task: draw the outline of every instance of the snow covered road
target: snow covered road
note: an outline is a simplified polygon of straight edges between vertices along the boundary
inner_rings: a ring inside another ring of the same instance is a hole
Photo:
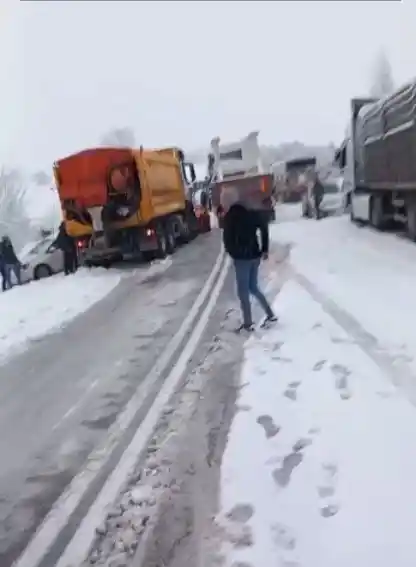
[[[161,360],[165,351],[191,309],[212,270],[221,248],[218,233],[201,237],[191,244],[177,251],[173,258],[162,265],[132,270],[128,268],[108,272],[108,277],[118,278],[119,283],[112,292],[85,312],[46,335],[38,333],[36,341],[31,341],[26,349],[6,360],[1,368],[0,409],[0,428],[8,433],[0,438],[0,567],[9,567],[22,553],[34,531],[75,476],[86,468],[92,472],[100,460],[112,458],[125,449],[147,410],[154,388],[159,388],[165,374],[156,377],[150,388],[148,383],[156,362]],[[97,496],[116,461],[109,459],[103,471],[87,485],[80,474],[84,493],[73,513],[68,515],[56,541],[53,536],[58,520],[64,522],[64,513],[68,503],[80,498],[80,494],[74,490],[61,508],[44,540],[35,547],[42,561],[37,561],[34,552],[29,559],[29,565],[54,566],[87,510]],[[78,296],[80,304],[88,293],[88,281]],[[24,292],[24,288],[4,293],[4,299]],[[135,405],[125,413],[128,404],[136,393]],[[42,332],[52,331],[57,319]],[[61,288],[68,305],[72,303]],[[78,278],[88,278],[81,273]]]
[[[102,299],[120,282],[121,277],[120,273],[100,269],[91,271],[81,268],[77,273],[69,277],[59,274],[53,277],[39,281],[34,281],[21,287],[17,286],[6,293],[0,293],[0,361],[22,350],[30,342],[58,329]]]
[[[392,234],[381,234],[352,226],[346,218],[329,219],[319,222],[301,220],[293,206],[280,208],[272,236],[279,242],[293,244],[288,266],[279,273],[287,280],[274,305],[282,318],[275,328],[249,339],[245,346],[245,361],[241,377],[241,390],[222,465],[221,504],[216,526],[221,542],[222,565],[253,567],[268,565],[291,567],[365,567],[369,565],[410,567],[416,564],[416,545],[412,529],[416,521],[416,494],[414,490],[416,471],[416,453],[412,448],[416,433],[415,389],[416,385],[416,339],[412,327],[415,297],[412,291],[416,284],[416,246]]]

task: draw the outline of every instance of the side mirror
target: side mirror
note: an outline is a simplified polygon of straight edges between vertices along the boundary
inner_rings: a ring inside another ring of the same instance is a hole
[[[57,249],[56,245],[52,244],[51,244],[47,250],[47,253],[52,253],[56,251]]]

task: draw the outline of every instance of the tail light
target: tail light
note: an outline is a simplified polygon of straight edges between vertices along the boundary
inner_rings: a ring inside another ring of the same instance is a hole
[[[80,249],[85,248],[86,244],[86,242],[82,240],[78,240],[77,243],[77,248]]]
[[[148,228],[147,230],[146,228],[146,233],[145,233],[147,237],[151,237],[155,235],[155,231],[152,229]]]

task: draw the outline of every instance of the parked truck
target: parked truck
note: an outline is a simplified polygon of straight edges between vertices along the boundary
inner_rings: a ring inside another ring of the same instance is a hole
[[[380,230],[398,222],[405,227],[411,239],[416,240],[416,80],[399,89],[389,96],[380,100],[372,98],[356,98],[351,101],[351,124],[348,135],[336,153],[335,160],[342,170],[344,187],[350,206],[351,221],[367,223]]]
[[[264,212],[266,219],[271,220],[275,219],[273,190],[274,186],[273,174],[264,167],[258,142],[258,132],[252,132],[246,137],[236,142],[225,144],[220,144],[220,138],[215,138],[211,141],[212,157],[211,163],[212,173],[212,206],[217,213],[220,227],[222,223],[221,194],[228,186],[236,187],[240,195],[240,201],[250,207]]]
[[[127,257],[162,258],[174,251],[178,244],[188,242],[201,231],[201,221],[196,217],[192,198],[195,175],[193,164],[185,160],[184,152],[176,148],[153,150],[122,148],[96,148],[85,150],[57,161],[54,165],[54,173],[66,228],[69,235],[75,239],[82,258],[88,264],[107,264]]]

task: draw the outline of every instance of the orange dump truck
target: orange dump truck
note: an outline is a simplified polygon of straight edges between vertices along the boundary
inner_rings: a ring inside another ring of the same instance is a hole
[[[149,259],[156,257],[162,258],[174,251],[178,244],[190,241],[200,230],[200,224],[195,214],[192,198],[192,188],[195,181],[195,171],[192,163],[186,162],[183,152],[176,148],[153,150],[122,148],[98,148],[86,150],[59,160],[54,165],[54,173],[67,231],[76,241],[82,257],[87,264],[106,263],[128,257],[142,256]]]

